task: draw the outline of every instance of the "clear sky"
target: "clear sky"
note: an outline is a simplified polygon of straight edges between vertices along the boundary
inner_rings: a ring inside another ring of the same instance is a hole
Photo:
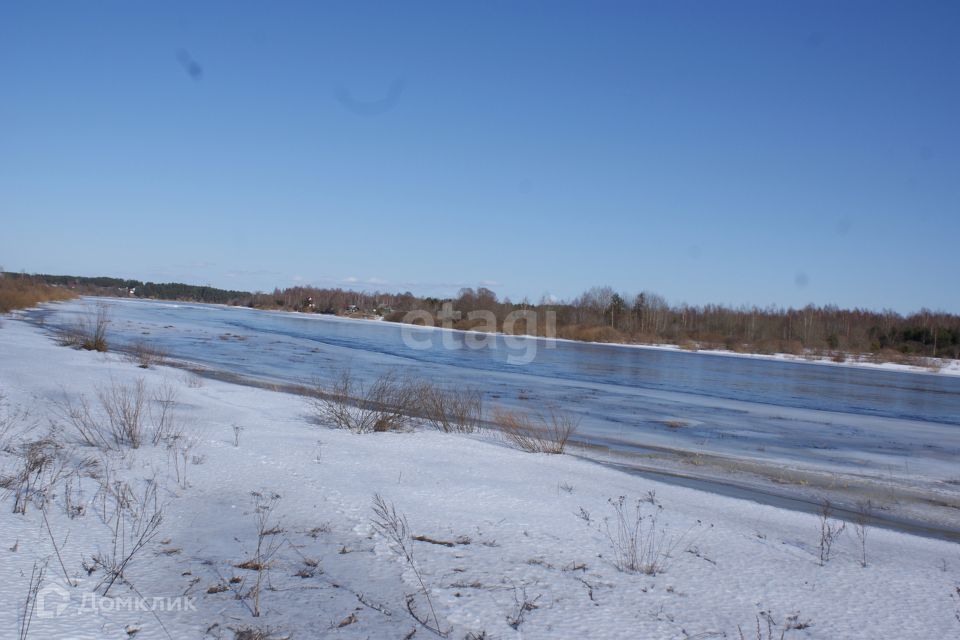
[[[299,283],[442,294],[481,284],[513,298],[572,297],[590,285],[607,284],[628,292],[655,290],[672,302],[794,305],[830,303],[907,311],[923,307],[960,311],[960,2],[821,2],[343,2],[1,2],[0,15],[0,264],[8,270],[180,281],[259,290]]]

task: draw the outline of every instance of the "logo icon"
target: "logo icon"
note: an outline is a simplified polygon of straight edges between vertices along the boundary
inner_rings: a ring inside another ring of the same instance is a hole
[[[58,585],[54,584],[42,588],[37,593],[36,599],[37,605],[37,617],[41,619],[58,617],[65,611],[69,604],[70,600],[70,592]]]

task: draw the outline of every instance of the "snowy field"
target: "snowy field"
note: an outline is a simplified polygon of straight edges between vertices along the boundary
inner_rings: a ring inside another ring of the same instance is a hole
[[[419,429],[406,433],[356,435],[314,422],[301,397],[196,377],[175,368],[142,369],[118,355],[83,352],[57,346],[43,330],[6,318],[0,327],[0,424],[3,500],[0,504],[0,588],[2,637],[18,637],[34,568],[45,570],[28,638],[235,638],[270,637],[431,638],[735,638],[758,638],[960,638],[960,545],[883,530],[827,519],[646,480],[574,457],[530,454],[513,449],[492,434],[464,436]],[[89,447],[70,425],[86,403],[93,418],[100,420],[98,394],[132,388],[141,380],[150,402],[142,409],[148,435],[140,447]],[[631,571],[618,534],[615,503],[622,496],[628,522],[639,503],[642,539],[639,560],[656,571]],[[408,528],[390,540],[391,518],[375,515],[375,494]],[[183,435],[151,441],[152,424]],[[823,526],[835,533],[835,542],[824,558]]]

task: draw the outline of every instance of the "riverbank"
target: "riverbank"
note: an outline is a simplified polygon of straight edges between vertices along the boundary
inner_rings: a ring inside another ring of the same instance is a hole
[[[0,328],[0,385],[5,395],[2,415],[12,425],[0,462],[7,477],[18,468],[26,442],[54,442],[53,467],[65,469],[45,492],[32,492],[24,513],[11,513],[15,495],[7,494],[0,517],[0,539],[5,550],[0,597],[22,604],[34,563],[46,563],[44,601],[31,626],[30,638],[233,637],[239,632],[270,629],[270,637],[394,637],[431,635],[414,615],[454,637],[570,638],[587,636],[635,638],[736,637],[740,626],[748,636],[758,621],[788,638],[890,637],[909,638],[949,637],[958,631],[956,589],[960,576],[955,544],[870,527],[862,548],[853,522],[838,536],[821,567],[821,523],[816,516],[665,484],[566,456],[533,455],[512,449],[493,435],[459,436],[424,430],[360,436],[316,424],[298,396],[189,376],[166,366],[143,370],[117,354],[82,352],[60,347],[36,327],[12,319]],[[163,402],[150,395],[145,420],[167,405],[183,433],[173,443],[105,451],[80,444],[57,407],[83,396],[97,412],[97,389],[133,388],[139,379],[151,395],[168,388]],[[133,503],[163,511],[157,533],[131,560],[105,600],[91,597],[104,591],[101,561],[109,557],[120,513],[127,513],[106,488],[127,485]],[[624,495],[628,520],[635,502],[667,546],[655,575],[619,570],[616,546],[604,532],[608,522],[616,541],[616,501]],[[376,492],[401,515],[409,531],[410,559],[378,531],[371,498]],[[250,567],[260,540],[273,546],[263,572]],[[20,606],[0,610],[3,628],[17,628]],[[130,607],[140,598],[172,603],[161,611]],[[266,509],[269,534],[258,537],[257,515]],[[252,588],[261,576],[257,616]],[[156,502],[142,503],[152,487],[156,487]]]
[[[767,503],[815,510],[825,499],[852,513],[860,502],[871,501],[877,508],[871,518],[880,525],[954,539],[960,532],[960,498],[954,461],[960,450],[957,377],[904,375],[900,373],[802,366],[739,358],[718,358],[688,351],[625,349],[571,342],[543,344],[532,338],[485,340],[489,349],[472,349],[464,336],[441,330],[367,322],[312,314],[262,313],[238,308],[118,299],[111,302],[113,346],[135,352],[156,348],[203,376],[256,387],[302,393],[318,378],[329,385],[337,371],[348,365],[366,380],[391,370],[461,389],[475,389],[483,393],[487,417],[497,408],[535,412],[551,406],[574,413],[581,421],[576,439],[583,454],[603,463],[621,465],[672,483],[694,483],[700,488],[726,490]],[[93,307],[69,303],[32,318],[54,332],[82,318]],[[524,367],[503,363],[516,350],[537,355]]]

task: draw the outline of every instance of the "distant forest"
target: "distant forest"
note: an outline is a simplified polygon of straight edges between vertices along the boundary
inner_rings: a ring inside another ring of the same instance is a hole
[[[37,280],[46,284],[69,289],[80,295],[92,295],[187,301],[224,304],[235,304],[238,300],[252,296],[249,292],[225,290],[207,286],[190,285],[181,283],[145,283],[137,280],[108,277],[86,277],[62,275],[35,274],[31,275],[17,273],[5,272],[0,275],[10,279],[23,278]]]
[[[537,312],[537,326],[516,322],[512,332],[546,336],[546,311],[555,313],[557,337],[578,340],[617,343],[670,343],[691,349],[714,348],[740,352],[828,355],[840,361],[848,355],[873,355],[877,360],[911,362],[917,357],[960,358],[960,315],[924,310],[906,315],[887,310],[842,309],[832,305],[795,308],[767,307],[730,307],[719,305],[670,305],[661,295],[645,292],[630,296],[607,287],[596,287],[569,301],[513,302],[499,298],[490,288],[464,288],[453,298],[418,297],[409,292],[401,293],[358,292],[334,288],[292,287],[263,294],[176,283],[146,283],[134,280],[66,276],[3,274],[9,277],[29,277],[82,294],[123,296],[226,304],[255,308],[359,316],[383,316],[387,321],[404,322],[408,311],[427,311],[437,325],[444,302],[463,314],[452,326],[462,329],[483,328],[478,321],[467,319],[469,311],[490,310],[497,318],[497,330],[504,330],[503,321],[512,311],[527,310]]]

